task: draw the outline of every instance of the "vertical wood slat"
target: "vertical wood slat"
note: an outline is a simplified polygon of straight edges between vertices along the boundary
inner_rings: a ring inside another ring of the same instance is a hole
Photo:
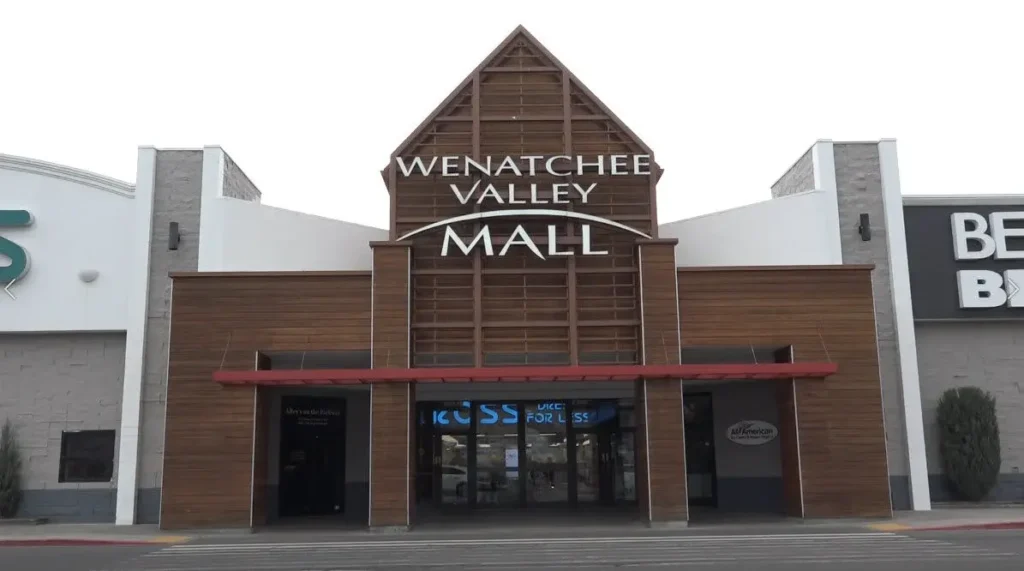
[[[795,362],[830,361],[838,363],[838,372],[826,379],[796,379],[794,405],[798,429],[804,517],[891,517],[891,506],[870,268],[859,266],[838,266],[827,268],[745,268],[714,270],[678,270],[682,335],[685,345],[729,346],[740,345],[792,346]]]
[[[224,387],[212,381],[211,373],[219,369],[254,369],[257,351],[368,350],[370,341],[370,274],[365,272],[340,272],[335,274],[213,275],[175,276],[172,294],[162,494],[160,524],[163,529],[248,527],[264,518],[266,497],[259,488],[265,479],[263,433],[254,416],[255,387]],[[262,402],[256,401],[257,412]]]
[[[803,517],[803,505],[798,438],[797,415],[795,399],[794,380],[779,381],[776,386],[776,398],[778,411],[783,497],[786,514],[791,517]]]
[[[410,436],[408,428],[412,414],[411,383],[375,384],[371,388],[370,500],[369,523],[370,527],[404,527],[410,524]],[[406,368],[410,367],[409,340],[410,245],[398,243],[372,243],[373,253],[372,338],[372,368]]]
[[[269,490],[269,441],[271,420],[270,392],[265,388],[257,388],[255,396],[255,418],[253,454],[252,526],[259,526],[267,523],[269,518],[268,494]]]
[[[682,380],[654,381],[642,381],[644,393],[645,449],[648,469],[650,509],[649,518],[652,523],[676,522],[688,520],[688,508],[685,451]],[[639,243],[639,247],[644,364],[676,364],[680,363],[679,312],[674,251],[677,240],[647,240]]]

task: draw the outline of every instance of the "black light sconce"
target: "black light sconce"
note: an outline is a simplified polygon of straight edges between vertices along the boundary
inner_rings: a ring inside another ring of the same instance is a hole
[[[171,221],[169,225],[169,234],[168,249],[173,251],[178,249],[181,239],[179,228],[179,223]]]
[[[869,220],[869,214],[865,213],[861,213],[859,219],[859,223],[857,229],[862,241],[871,241],[871,230]]]

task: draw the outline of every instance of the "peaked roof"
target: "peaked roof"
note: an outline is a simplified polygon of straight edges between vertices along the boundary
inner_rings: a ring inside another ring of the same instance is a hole
[[[645,153],[651,155],[657,178],[661,176],[663,169],[653,160],[654,154],[650,147],[645,143],[597,97],[562,63],[529,32],[523,25],[519,25],[472,71],[468,75],[410,134],[393,152],[387,166],[381,171],[386,185],[388,181],[388,171],[393,167],[394,157],[401,155],[418,140],[425,136],[432,123],[440,117],[448,109],[457,98],[471,88],[475,76],[483,70],[518,40],[522,40],[545,59],[550,61],[551,66],[567,74],[570,80],[609,121]]]

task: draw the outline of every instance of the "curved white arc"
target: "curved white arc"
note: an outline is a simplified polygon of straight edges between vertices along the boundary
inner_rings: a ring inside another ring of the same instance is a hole
[[[473,213],[457,216],[429,224],[408,233],[398,238],[397,241],[403,241],[425,232],[455,223],[494,218],[541,216],[575,219],[592,222],[609,226],[635,234],[646,239],[651,239],[651,236],[633,228],[612,220],[584,213],[549,209],[511,209]]]

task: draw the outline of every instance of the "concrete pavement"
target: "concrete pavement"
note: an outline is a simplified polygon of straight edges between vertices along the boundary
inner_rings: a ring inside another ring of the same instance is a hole
[[[1019,571],[1024,565],[1024,554],[1020,550],[1024,534],[986,533],[974,540],[883,532],[835,533],[629,537],[546,537],[503,539],[460,539],[436,540],[380,538],[369,541],[185,544],[156,547],[146,552],[127,555],[112,564],[109,559],[91,562],[89,567],[61,566],[67,571],[313,571],[409,571],[413,570],[478,571],[549,571],[573,569],[603,570],[622,569],[657,571],[680,568],[717,571],[790,570],[794,568],[887,571],[961,571],[969,566],[974,571]],[[9,569],[0,551],[0,568]],[[84,563],[84,558],[76,556],[73,563]]]
[[[456,536],[461,538],[526,537],[550,530],[566,535],[583,537],[606,536],[723,534],[765,534],[819,532],[897,532],[939,530],[1004,529],[1024,529],[1024,507],[938,509],[927,512],[898,512],[894,518],[882,520],[832,519],[766,519],[724,518],[717,520],[695,520],[685,529],[650,529],[643,524],[593,519],[543,517],[510,523],[505,519],[494,522],[482,522],[469,518],[441,524],[425,524],[404,535],[403,539],[441,539]],[[359,541],[380,535],[361,528],[340,529],[329,527],[294,528],[286,526],[266,528],[255,533],[245,530],[166,532],[153,525],[119,526],[108,524],[48,524],[44,525],[0,525],[0,547],[37,545],[172,544],[200,542],[288,543],[300,536],[308,540],[329,541]]]

